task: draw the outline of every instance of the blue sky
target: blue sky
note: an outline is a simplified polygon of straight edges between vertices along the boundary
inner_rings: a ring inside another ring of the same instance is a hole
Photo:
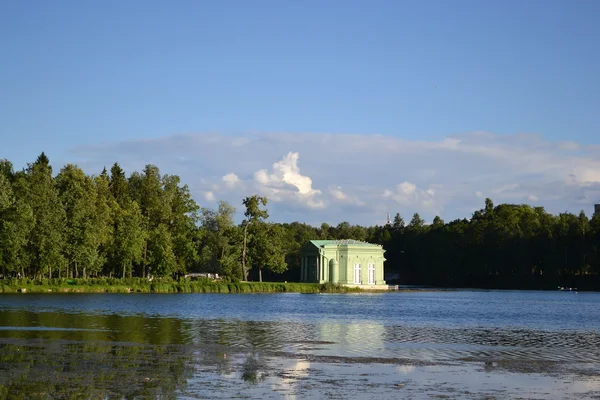
[[[19,169],[45,150],[56,169],[67,163],[76,163],[92,174],[117,160],[130,172],[154,162],[163,172],[182,176],[202,206],[213,207],[220,198],[241,208],[241,197],[258,192],[270,197],[272,219],[316,222],[382,223],[387,212],[401,212],[407,219],[416,211],[428,219],[439,213],[445,220],[470,216],[487,195],[497,201],[542,205],[552,212],[588,210],[600,199],[600,168],[597,149],[600,120],[600,54],[598,50],[600,3],[594,0],[566,1],[249,1],[37,1],[0,2],[0,158],[9,158]]]

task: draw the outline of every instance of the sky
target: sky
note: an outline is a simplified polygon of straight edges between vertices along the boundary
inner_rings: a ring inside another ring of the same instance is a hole
[[[45,151],[57,173],[67,163],[77,164],[92,175],[117,162],[129,173],[142,170],[147,163],[157,165],[163,174],[180,175],[201,207],[215,208],[220,200],[228,201],[243,213],[242,198],[255,194],[267,196],[272,221],[280,222],[384,224],[388,213],[399,213],[408,221],[416,211],[429,222],[437,215],[447,221],[471,216],[489,196],[495,203],[521,203],[544,207],[551,212],[593,212],[593,204],[600,201],[600,23],[600,2],[593,0],[564,1],[378,0],[283,1],[269,0],[199,0],[0,1],[0,158],[10,159],[18,171]]]

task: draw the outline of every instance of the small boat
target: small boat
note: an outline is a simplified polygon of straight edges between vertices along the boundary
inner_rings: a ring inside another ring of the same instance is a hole
[[[558,290],[561,291],[572,291],[577,292],[578,289],[576,288],[572,288],[565,286],[566,287],[558,286]]]

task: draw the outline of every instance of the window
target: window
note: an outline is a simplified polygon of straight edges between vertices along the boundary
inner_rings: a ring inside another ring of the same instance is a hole
[[[375,264],[369,263],[368,266],[368,283],[370,284],[374,284],[375,282]]]
[[[354,264],[354,284],[361,284],[361,265],[359,264]]]

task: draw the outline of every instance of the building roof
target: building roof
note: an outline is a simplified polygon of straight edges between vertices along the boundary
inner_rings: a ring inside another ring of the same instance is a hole
[[[342,245],[362,246],[369,247],[380,247],[380,245],[352,239],[343,239],[341,240],[311,240],[310,242],[317,247],[323,247],[329,245],[337,246]]]

